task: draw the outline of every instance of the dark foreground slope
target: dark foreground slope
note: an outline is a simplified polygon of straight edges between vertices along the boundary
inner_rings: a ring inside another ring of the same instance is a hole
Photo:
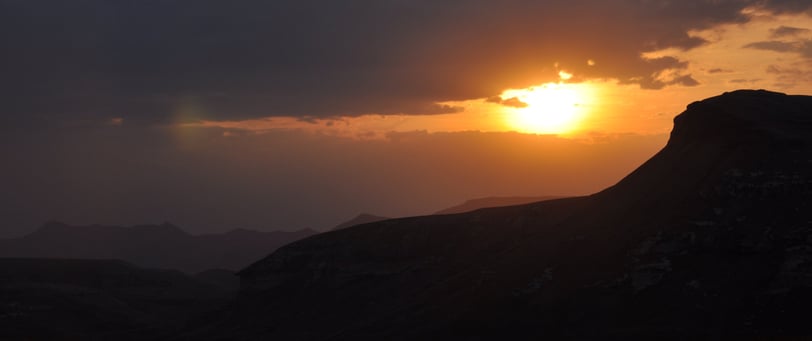
[[[30,234],[16,239],[0,239],[0,257],[34,257],[100,259],[121,259],[143,267],[177,269],[191,273],[214,269],[225,269],[235,271],[246,266],[283,245],[317,233],[307,229],[294,232],[263,232],[239,229],[217,234],[192,235],[173,225],[166,223],[159,225],[145,225],[129,227],[111,226],[73,226],[51,221]]]
[[[174,334],[190,319],[198,315],[221,307],[231,298],[231,294],[216,287],[202,283],[178,271],[142,269],[121,261],[110,260],[29,259],[0,258],[0,340],[137,340],[166,338]]]
[[[812,336],[807,318],[812,296],[812,97],[790,96],[762,91],[736,91],[689,105],[687,110],[676,118],[671,140],[663,150],[612,188],[588,197],[555,200],[519,206],[480,210],[464,214],[395,219],[317,235],[286,246],[241,272],[241,298],[220,322],[196,329],[191,335],[251,339],[439,339],[451,337],[471,339],[548,338],[735,338],[755,336]]]

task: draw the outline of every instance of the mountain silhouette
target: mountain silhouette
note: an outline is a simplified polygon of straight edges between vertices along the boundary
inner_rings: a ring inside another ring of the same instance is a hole
[[[508,206],[518,205],[542,201],[562,198],[559,196],[540,196],[536,197],[487,197],[468,200],[461,204],[444,209],[433,214],[439,215],[442,214],[454,214],[468,212],[484,208],[488,208]]]
[[[9,239],[0,239],[0,257],[78,258],[85,259],[119,259],[141,266],[152,268],[176,269],[191,273],[214,269],[237,270],[268,254],[280,246],[317,233],[307,229],[294,232],[262,232],[240,229],[217,234],[192,235],[169,223],[128,227],[94,225],[90,226],[72,226],[57,222],[51,222],[45,224],[32,233],[19,238]]]
[[[500,339],[621,339],[630,338],[673,339],[809,337],[808,312],[812,298],[812,97],[787,95],[765,91],[741,90],[696,102],[675,118],[670,140],[662,150],[614,186],[594,195],[480,210],[459,214],[393,219],[320,234],[289,244],[241,271],[241,289],[238,301],[218,322],[197,327],[195,334],[202,337],[327,340]]]
[[[343,222],[336,226],[330,230],[338,230],[350,227],[357,225],[371,223],[386,220],[391,218],[384,217],[363,213],[350,220]]]

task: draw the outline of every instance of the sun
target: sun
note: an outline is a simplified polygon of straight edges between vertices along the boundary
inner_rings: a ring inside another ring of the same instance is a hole
[[[577,130],[580,122],[586,117],[588,105],[591,100],[592,92],[586,84],[548,83],[527,89],[511,90],[506,91],[499,97],[514,103],[513,107],[507,108],[506,123],[509,127],[519,132],[537,134],[567,134]]]

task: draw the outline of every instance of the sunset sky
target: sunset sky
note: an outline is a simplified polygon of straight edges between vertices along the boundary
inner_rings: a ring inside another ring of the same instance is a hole
[[[665,145],[674,118],[691,102],[739,88],[765,89],[794,94],[812,94],[812,3],[808,0],[569,0],[565,1],[403,0],[154,1],[94,0],[0,0],[0,155],[4,161],[0,171],[0,237],[22,234],[51,219],[76,224],[137,224],[170,221],[192,232],[221,231],[239,227],[265,230],[326,229],[363,212],[392,217],[427,214],[479,196],[587,195],[613,184]]]

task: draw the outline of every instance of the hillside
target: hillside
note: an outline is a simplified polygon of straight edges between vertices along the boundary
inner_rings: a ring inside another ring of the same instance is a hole
[[[448,215],[395,219],[319,234],[288,245],[240,272],[242,287],[238,303],[219,323],[196,329],[197,335],[296,340],[397,340],[458,338],[473,339],[649,338],[664,339],[781,337],[812,336],[806,318],[812,297],[812,97],[787,95],[763,91],[737,91],[693,103],[675,119],[671,137],[665,148],[614,186],[594,195]]]
[[[136,340],[166,338],[173,334],[193,317],[221,307],[231,298],[231,293],[198,281],[178,271],[143,269],[121,261],[111,260],[39,259],[16,258],[0,258],[0,340],[89,340],[94,339],[117,340]]]

